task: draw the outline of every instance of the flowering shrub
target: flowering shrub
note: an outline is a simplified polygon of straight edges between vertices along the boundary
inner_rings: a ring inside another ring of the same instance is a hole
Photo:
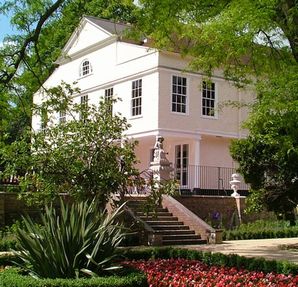
[[[232,287],[244,287],[248,286],[259,287],[271,286],[278,287],[291,287],[298,286],[298,276],[250,271],[231,267],[209,266],[197,260],[179,259],[158,259],[154,260],[150,260],[126,261],[124,264],[141,270],[146,273],[148,281],[150,287]]]

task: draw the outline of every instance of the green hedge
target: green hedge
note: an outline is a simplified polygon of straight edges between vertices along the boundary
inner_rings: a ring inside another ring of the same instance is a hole
[[[251,271],[262,271],[268,273],[273,272],[285,274],[298,274],[298,265],[285,261],[266,260],[263,258],[249,258],[241,256],[234,254],[227,255],[219,253],[215,253],[193,250],[177,248],[167,247],[161,247],[159,248],[155,248],[133,249],[128,251],[125,255],[126,259],[130,260],[134,259],[135,260],[143,259],[148,260],[148,259],[165,258],[182,258],[198,260],[203,262],[209,265],[215,265],[240,268],[247,269]]]
[[[235,240],[252,239],[275,238],[279,238],[298,237],[298,221],[296,226],[289,226],[289,222],[285,221],[272,221],[258,220],[252,223],[242,224],[237,228],[233,230],[224,230],[223,235],[223,240]]]
[[[11,238],[1,238],[0,241],[0,252],[4,251],[8,251],[12,249],[16,249],[16,240]]]
[[[18,269],[13,268],[0,272],[0,277],[1,287],[61,287],[148,287],[147,279],[145,275],[138,272],[131,273],[125,276],[115,276],[99,277],[87,279],[86,278],[74,279],[35,279],[29,276],[25,276],[18,273]]]
[[[242,268],[252,271],[262,271],[266,273],[274,272],[277,273],[298,275],[298,265],[285,261],[266,260],[263,258],[248,258],[233,254],[229,255],[178,248],[168,247],[163,247],[155,248],[151,247],[149,248],[145,248],[127,249],[124,251],[123,260],[155,259],[160,258],[182,258],[198,260],[210,265]],[[0,272],[0,282],[3,282],[1,286],[2,287],[59,287],[113,287],[148,286],[145,275],[138,273],[132,273],[124,277],[115,276],[86,279],[68,280],[70,279],[47,279],[37,280],[30,277],[19,275],[14,267],[3,272]],[[6,261],[6,262],[14,258],[11,254],[10,257],[4,256],[0,257],[0,264]]]
[[[237,230],[225,231],[223,233],[223,240],[236,240],[255,239],[276,238],[284,238],[297,237],[298,235],[298,228],[297,230],[291,229],[293,228],[290,228],[286,229],[273,231],[275,230],[268,230],[258,231],[260,230],[254,231],[241,231]]]

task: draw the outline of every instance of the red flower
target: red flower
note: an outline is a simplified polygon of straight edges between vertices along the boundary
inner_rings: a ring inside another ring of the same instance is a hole
[[[141,270],[147,274],[148,283],[150,287],[247,287],[264,287],[268,286],[275,287],[293,287],[298,286],[298,276],[287,275],[271,273],[266,274],[262,272],[253,272],[246,270],[227,267],[209,266],[199,261],[183,259],[158,259],[146,261],[145,260],[133,261],[124,262],[124,264]]]

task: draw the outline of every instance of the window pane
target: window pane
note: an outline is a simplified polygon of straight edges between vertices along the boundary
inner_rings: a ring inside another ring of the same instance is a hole
[[[131,82],[133,83],[132,84],[132,103],[132,116],[134,116],[141,115],[142,108],[141,110],[142,102],[142,79]]]
[[[172,111],[175,112],[186,113],[186,93],[187,89],[186,87],[187,81],[185,77],[173,76],[172,81]]]
[[[203,80],[202,87],[202,115],[210,116],[214,117],[215,115],[214,106],[215,108],[215,83],[208,83],[204,81]]]

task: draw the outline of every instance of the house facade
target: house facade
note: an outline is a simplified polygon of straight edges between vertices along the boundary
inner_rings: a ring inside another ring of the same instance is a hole
[[[229,153],[229,145],[232,139],[245,137],[247,132],[241,129],[241,123],[246,119],[248,111],[245,107],[237,108],[226,105],[227,101],[250,102],[253,98],[252,91],[237,88],[224,79],[220,71],[215,72],[210,81],[202,73],[194,71],[187,71],[188,60],[183,58],[177,53],[161,51],[148,47],[145,39],[137,43],[125,39],[124,32],[127,26],[91,17],[85,17],[71,37],[63,50],[63,54],[57,62],[58,67],[43,85],[47,87],[59,85],[63,81],[67,83],[76,82],[82,93],[74,95],[74,102],[96,104],[103,98],[113,97],[122,98],[113,105],[113,112],[120,112],[132,126],[127,132],[128,137],[136,139],[139,143],[136,149],[136,155],[140,162],[137,167],[141,170],[147,170],[153,157],[153,152],[156,136],[164,136],[164,149],[167,153],[168,158],[175,168],[176,177],[180,180],[181,188],[186,188],[191,190],[203,188],[216,189],[220,187],[229,190],[229,181],[236,165]],[[33,120],[33,128],[37,130],[41,128],[41,119],[34,115]],[[34,103],[39,104],[42,100],[42,95],[37,92],[34,98]],[[56,115],[57,122],[67,120],[64,114]]]

